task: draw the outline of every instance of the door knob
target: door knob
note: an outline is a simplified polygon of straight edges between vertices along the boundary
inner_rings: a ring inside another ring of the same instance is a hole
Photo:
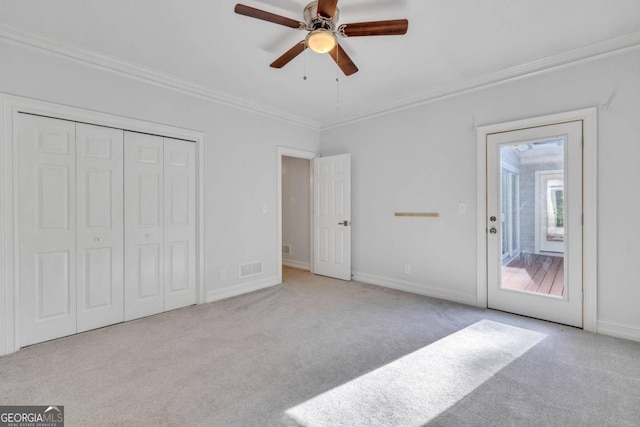
[[[491,234],[495,234],[497,233],[497,229],[495,227],[491,227],[489,231]]]
[[[349,221],[346,220],[340,223],[338,223],[338,225],[349,226],[350,222],[349,224]]]

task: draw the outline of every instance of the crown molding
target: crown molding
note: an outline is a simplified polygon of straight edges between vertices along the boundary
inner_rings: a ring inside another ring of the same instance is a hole
[[[309,128],[322,131],[358,122],[481,89],[573,66],[582,63],[620,54],[640,47],[640,31],[613,38],[478,77],[454,84],[440,87],[436,89],[389,103],[378,105],[365,112],[342,116],[336,120],[319,122],[256,102],[211,89],[181,78],[101,53],[95,52],[77,44],[59,41],[35,32],[21,28],[0,20],[0,39],[45,51],[138,80],[187,94]]]
[[[223,104],[317,130],[320,128],[320,123],[302,116],[298,116],[257,102],[233,96],[229,94],[206,87],[176,76],[132,63],[106,54],[93,51],[83,46],[76,44],[53,39],[44,35],[10,24],[5,21],[0,20],[0,38],[13,43],[45,51],[60,56],[74,60],[137,80]]]
[[[623,53],[640,48],[640,30],[629,34],[609,39],[589,45],[495,72],[476,78],[468,79],[462,82],[442,87],[410,97],[404,98],[394,102],[376,106],[366,113],[344,116],[335,121],[321,124],[320,130],[326,130],[358,122],[440,100],[494,86],[570,67],[579,64],[596,60]]]

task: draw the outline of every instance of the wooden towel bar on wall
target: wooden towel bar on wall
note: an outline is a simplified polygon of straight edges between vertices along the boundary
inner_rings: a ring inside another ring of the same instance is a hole
[[[439,213],[435,213],[417,212],[396,212],[394,216],[401,217],[439,217]]]

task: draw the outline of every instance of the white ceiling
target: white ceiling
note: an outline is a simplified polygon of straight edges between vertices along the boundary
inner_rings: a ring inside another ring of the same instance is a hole
[[[339,0],[340,23],[406,18],[410,21],[406,36],[352,38],[339,40],[361,71],[348,78],[340,73],[338,84],[336,66],[329,56],[306,51],[281,70],[269,68],[269,63],[305,37],[305,32],[235,14],[233,10],[236,1],[218,0],[0,0],[0,37],[52,50],[179,88],[318,128],[324,128],[445,95],[587,58],[612,50],[640,45],[640,0]],[[307,0],[241,0],[244,4],[300,20]]]

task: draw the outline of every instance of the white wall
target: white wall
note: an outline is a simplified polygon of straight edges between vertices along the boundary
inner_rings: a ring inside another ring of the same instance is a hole
[[[282,145],[316,152],[318,141],[317,132],[297,125],[163,88],[60,57],[0,41],[0,92],[206,132],[206,216],[205,220],[206,256],[206,287],[209,300],[277,283],[277,264],[276,147]],[[239,263],[264,261],[264,270],[261,275],[239,280]],[[227,278],[220,280],[220,270],[225,270]],[[267,214],[262,213],[263,205],[267,205]]]
[[[283,265],[305,269],[310,269],[310,160],[283,156],[282,161],[282,245],[291,245],[291,255],[283,255]]]
[[[640,175],[640,52],[634,50],[623,54],[532,77],[522,79],[325,131],[321,134],[321,154],[326,155],[347,152],[352,153],[353,267],[356,277],[471,303],[476,300],[476,126],[503,122],[596,106],[598,112],[598,331],[640,340],[640,261],[640,228],[637,221],[640,208],[640,191],[636,190]],[[439,219],[395,218],[392,213],[399,211],[439,211]],[[459,202],[467,202],[467,214],[458,214]],[[403,274],[403,264],[412,264],[411,276]],[[615,95],[609,106],[605,105]]]
[[[595,106],[599,106],[598,221],[598,327],[600,331],[640,339],[640,261],[640,229],[637,225],[640,194],[635,188],[640,179],[640,57],[637,51],[473,92],[318,133],[299,126],[155,86],[57,56],[0,42],[0,92],[7,93],[202,131],[207,134],[206,183],[206,285],[210,300],[272,284],[277,280],[276,146],[281,145],[317,152],[320,140],[323,154],[352,152],[353,172],[353,271],[374,281],[473,304],[476,297],[476,226],[476,126]],[[238,280],[238,263],[264,260],[264,274],[250,279]],[[442,215],[437,219],[393,217],[394,211],[435,211]],[[459,202],[467,203],[467,214],[458,214]],[[412,275],[403,275],[403,264],[412,265]],[[220,280],[220,270],[227,271],[227,280]],[[615,94],[608,108],[601,107]],[[262,205],[267,205],[267,214],[262,213]]]

